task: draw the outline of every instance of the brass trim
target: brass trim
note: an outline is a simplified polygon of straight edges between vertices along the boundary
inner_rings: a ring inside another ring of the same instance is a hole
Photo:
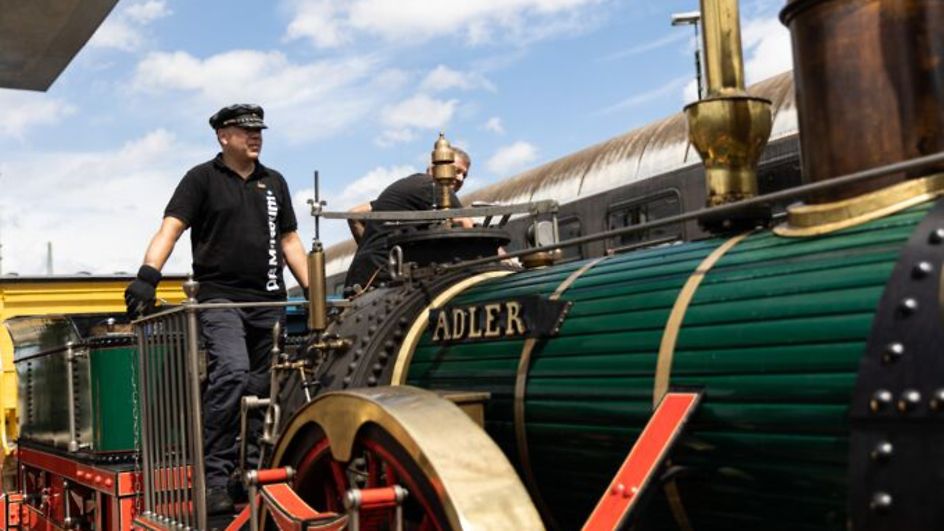
[[[670,510],[678,526],[681,531],[694,531],[681,500],[681,497],[677,481],[673,478],[665,484],[663,489],[666,496]]]
[[[657,407],[668,389],[674,352],[682,322],[697,289],[709,271],[728,251],[754,231],[749,231],[733,237],[710,253],[696,268],[679,293],[666,324],[660,345],[654,379],[653,400],[653,408]],[[664,492],[671,512],[677,524],[682,531],[692,531],[692,527],[681,498],[677,483],[674,478],[664,485]]]
[[[513,468],[494,441],[455,405],[431,392],[409,386],[351,390],[325,393],[309,404],[291,420],[274,451],[273,463],[280,465],[293,439],[303,427],[312,423],[321,427],[330,443],[333,458],[343,462],[350,461],[357,433],[365,424],[374,424],[395,439],[434,487],[451,529],[543,529],[540,517]]]
[[[822,235],[877,219],[905,209],[944,194],[944,172],[921,178],[908,180],[873,192],[835,202],[820,204],[799,204],[788,207],[788,221],[774,228],[774,234],[785,237],[806,237]]]
[[[710,253],[697,267],[688,279],[679,294],[675,302],[665,326],[658,354],[654,383],[653,396],[653,409],[657,406],[668,390],[672,363],[679,332],[686,313],[698,287],[712,267],[732,248],[749,235],[753,231],[749,231],[733,237]]]
[[[539,510],[546,520],[553,521],[547,505],[539,491],[530,459],[525,422],[525,396],[532,352],[537,344],[537,339],[528,337],[523,346],[516,374],[514,393],[514,428],[519,460],[527,488]],[[560,284],[550,296],[549,300],[557,300],[581,276],[590,269],[609,256],[603,256],[590,261],[574,271]]]
[[[942,269],[939,278],[939,284],[938,286],[939,292],[938,296],[940,312],[939,313],[942,321],[942,325],[944,325],[944,269]]]
[[[428,325],[429,316],[431,309],[438,309],[468,288],[489,279],[502,277],[508,275],[511,271],[503,270],[501,271],[488,271],[465,279],[451,286],[436,296],[429,305],[420,312],[408,331],[398,351],[390,385],[396,386],[405,384],[411,359],[415,348]]]

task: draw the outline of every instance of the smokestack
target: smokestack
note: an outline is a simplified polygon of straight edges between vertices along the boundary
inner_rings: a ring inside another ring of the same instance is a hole
[[[53,275],[53,249],[51,241],[47,241],[47,249],[46,272],[47,275]]]
[[[944,8],[939,0],[789,0],[780,17],[790,30],[793,44],[794,73],[800,133],[803,175],[805,182],[816,182],[937,152],[944,151],[944,49],[941,32],[944,27]],[[911,205],[919,195],[932,196],[940,192],[935,182],[915,182],[933,173],[944,171],[944,165],[909,173],[899,173],[824,192],[808,199],[809,206],[791,209],[789,226],[780,232],[801,235],[827,232],[884,215]]]

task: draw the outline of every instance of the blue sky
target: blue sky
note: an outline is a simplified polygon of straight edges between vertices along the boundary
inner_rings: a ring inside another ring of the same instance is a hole
[[[692,28],[672,28],[670,14],[699,8],[695,0],[286,0],[267,2],[236,0],[121,0],[97,33],[46,94],[0,89],[0,102],[8,117],[0,126],[0,236],[3,246],[3,273],[44,274],[47,241],[52,241],[55,273],[135,271],[175,184],[188,168],[212,157],[218,149],[206,118],[225,103],[255,102],[265,106],[267,124],[262,161],[285,174],[300,210],[311,193],[311,171],[319,169],[328,209],[343,209],[372,198],[390,181],[424,167],[438,130],[473,154],[470,189],[505,178],[680,110],[694,94]],[[790,68],[789,36],[775,18],[783,0],[747,0],[740,4],[748,79],[754,82]],[[165,271],[189,271],[189,245],[184,236]],[[329,244],[347,237],[344,223],[324,222],[323,239]],[[297,212],[306,246],[313,227],[307,211]]]

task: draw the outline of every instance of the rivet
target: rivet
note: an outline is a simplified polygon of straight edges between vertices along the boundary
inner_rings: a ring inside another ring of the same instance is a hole
[[[355,359],[358,359],[363,356],[364,352],[365,352],[364,349],[357,349],[354,354]]]
[[[368,329],[369,334],[375,334],[378,328],[377,325],[371,325]]]
[[[611,494],[615,496],[622,495],[625,490],[625,487],[621,482],[613,487]]]
[[[884,363],[888,364],[896,361],[904,355],[905,349],[903,344],[898,342],[888,343],[883,353],[882,358]]]
[[[894,452],[894,448],[891,442],[883,441],[877,444],[874,449],[870,452],[870,456],[873,461],[879,461],[884,462],[890,459]]]
[[[892,393],[887,390],[877,390],[872,396],[870,403],[870,408],[873,412],[877,412],[886,406],[892,403],[893,397]]]
[[[914,410],[921,401],[921,395],[919,391],[912,389],[904,391],[898,401],[898,408],[902,413]]]
[[[918,301],[915,299],[910,297],[902,300],[899,305],[899,308],[902,313],[906,315],[910,315],[914,313],[918,310]]]
[[[396,343],[392,340],[387,340],[384,344],[384,348],[389,351],[391,351],[396,347]]]
[[[917,279],[924,278],[933,273],[934,269],[933,265],[929,262],[925,261],[922,261],[915,265],[912,272],[912,276]]]
[[[939,388],[932,393],[932,397],[930,401],[930,408],[934,411],[939,411],[944,410],[944,388]]]
[[[379,363],[375,363],[372,367],[372,372],[376,374],[379,374],[383,369],[383,365]]]
[[[870,504],[870,508],[875,511],[883,511],[889,509],[892,505],[892,496],[885,492],[880,491],[873,494]]]
[[[944,240],[944,228],[938,228],[931,232],[929,239],[930,244],[941,244]]]
[[[356,362],[351,362],[348,366],[349,371],[353,371],[358,367],[358,363]]]
[[[377,378],[373,376],[372,376],[368,378],[367,382],[368,386],[375,386],[377,383]]]
[[[344,386],[348,386],[351,384],[352,380],[352,379],[350,376],[346,376],[342,381],[342,382]]]
[[[389,358],[390,354],[386,352],[380,352],[377,356],[377,358],[381,361],[387,361]]]

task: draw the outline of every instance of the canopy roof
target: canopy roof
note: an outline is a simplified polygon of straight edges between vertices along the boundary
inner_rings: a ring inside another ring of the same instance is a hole
[[[94,33],[118,0],[4,0],[0,17],[0,88],[10,88],[43,91],[47,90]]]

